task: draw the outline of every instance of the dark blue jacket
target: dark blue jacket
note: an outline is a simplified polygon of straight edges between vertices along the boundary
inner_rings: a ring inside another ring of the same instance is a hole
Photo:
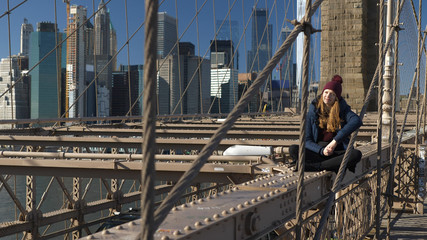
[[[353,112],[352,112],[350,107],[343,98],[339,98],[339,104],[340,110],[339,114],[341,121],[341,130],[338,130],[337,134],[334,138],[338,144],[342,143],[345,149],[347,148],[349,141],[349,137],[353,131],[359,128],[363,124],[359,116]],[[320,127],[318,117],[319,119],[318,111],[320,111],[316,108],[317,102],[321,100],[318,96],[309,106],[309,110],[307,115],[306,126],[306,148],[312,151],[320,154],[323,147],[317,144],[317,140],[319,135]]]

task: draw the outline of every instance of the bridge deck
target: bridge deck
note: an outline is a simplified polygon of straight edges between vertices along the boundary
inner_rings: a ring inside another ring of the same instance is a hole
[[[390,240],[415,239],[427,239],[427,199],[424,202],[424,214],[416,214],[403,212],[393,213],[391,223],[391,233]],[[387,223],[387,217],[382,222],[381,231],[382,231],[380,239],[386,239]]]

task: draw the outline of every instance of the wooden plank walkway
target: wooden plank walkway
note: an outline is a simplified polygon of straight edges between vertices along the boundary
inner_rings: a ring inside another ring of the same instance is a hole
[[[392,214],[391,231],[391,235],[390,240],[404,240],[411,239],[411,240],[415,239],[419,240],[423,239],[423,240],[427,239],[427,198],[424,202],[424,214],[416,214],[401,212]],[[386,215],[382,222],[380,239],[386,239],[387,224],[387,220]]]

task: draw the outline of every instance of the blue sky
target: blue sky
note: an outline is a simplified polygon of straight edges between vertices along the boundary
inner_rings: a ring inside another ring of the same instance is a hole
[[[245,25],[248,24],[247,33],[243,37],[239,47],[241,72],[246,70],[245,59],[245,52],[250,49],[250,15],[252,7],[273,9],[271,13],[270,21],[273,25],[273,53],[277,46],[277,34],[284,24],[293,27],[285,19],[291,20],[295,18],[294,14],[296,10],[296,1],[280,0],[276,1],[270,0],[176,0],[166,0],[161,3],[159,11],[166,11],[169,15],[178,16],[178,22],[179,36],[183,35],[181,41],[189,41],[196,45],[196,55],[209,57],[208,52],[209,42],[214,36],[216,20],[223,20],[227,15],[228,11],[231,7],[229,15],[231,20],[236,20],[239,24],[239,35],[243,34]],[[14,10],[10,16],[11,53],[16,55],[19,51],[19,45],[20,27],[25,16],[35,28],[38,21],[55,22],[55,1],[56,5],[57,20],[59,29],[63,32],[66,26],[66,6],[63,0],[29,0]],[[117,32],[118,49],[126,42],[126,15],[125,0],[111,0],[108,4],[112,23]],[[143,0],[128,0],[127,5],[129,37],[131,36],[143,22],[145,13]],[[141,28],[130,42],[130,49],[129,54],[130,64],[143,64],[143,44],[144,28]],[[9,56],[8,37],[8,16],[3,16],[0,20],[0,59]],[[88,13],[88,18],[93,12],[93,4],[96,8],[101,0],[71,0],[71,4],[86,6]],[[2,0],[0,4],[0,16],[7,10],[7,1],[12,8],[25,0]],[[125,64],[129,63],[126,46],[118,56],[118,63]],[[425,26],[427,15],[427,5],[423,6],[423,26]],[[198,18],[194,18],[197,9],[201,9]],[[318,19],[313,19],[314,24],[318,24]],[[321,37],[317,33],[317,38]]]

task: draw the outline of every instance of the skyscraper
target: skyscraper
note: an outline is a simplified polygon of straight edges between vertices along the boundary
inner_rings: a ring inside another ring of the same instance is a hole
[[[103,0],[101,0],[98,6],[98,11],[95,16],[94,26],[95,34],[95,54],[98,55],[109,55],[110,53],[110,16],[106,6]]]
[[[105,87],[109,94],[107,97],[109,97],[108,102],[112,103],[112,78],[113,64],[112,57],[111,53],[114,47],[117,48],[117,46],[111,46],[111,40],[112,36],[110,31],[111,27],[110,14],[103,0],[101,0],[98,6],[98,11],[95,16],[94,27],[95,36],[94,43],[95,47],[94,56],[88,56],[88,59],[91,59],[90,64],[96,66],[97,86],[100,87]],[[98,96],[98,100],[106,102],[104,100],[99,98],[103,96]],[[111,103],[108,107],[108,112],[111,109]],[[98,111],[101,107],[98,102]],[[104,108],[103,112],[107,112]],[[92,81],[92,78],[87,82]],[[108,115],[112,114],[110,112]]]
[[[217,40],[211,42],[211,98],[214,103],[211,113],[229,113],[237,102],[238,98],[238,71],[234,67],[232,56],[234,52],[233,42],[230,40]]]
[[[29,118],[29,80],[27,76],[23,76],[24,71],[28,71],[28,68],[24,70],[23,66],[27,66],[28,56],[13,56],[6,58],[2,58],[0,61],[0,92],[6,92],[14,83],[15,85],[5,96],[0,99],[0,119],[24,119]],[[0,128],[10,128],[10,125],[0,125]],[[19,82],[16,81],[23,77]]]
[[[238,21],[226,19],[227,20],[217,20],[216,24],[217,30],[217,34],[218,32],[216,39],[219,40],[231,40],[234,47],[232,55],[234,67],[235,69],[239,69],[239,53],[237,48],[236,50],[236,47],[239,41],[240,36],[239,33],[239,28]]]
[[[61,85],[62,81],[61,76],[62,71],[65,71],[65,43],[57,48],[57,50],[52,53],[39,63],[40,60],[46,56],[56,45],[56,41],[60,42],[65,38],[65,34],[57,32],[57,36],[55,39],[55,31],[56,25],[54,23],[42,22],[37,23],[37,31],[31,34],[31,40],[29,60],[29,64],[30,68],[38,64],[31,72],[31,119],[52,118],[56,118],[60,117],[62,113],[61,100]]]
[[[24,18],[24,22],[21,26],[21,32],[20,47],[20,51],[21,55],[28,55],[29,53],[30,35],[34,30],[32,24],[28,23],[28,19]]]
[[[66,108],[69,108],[68,115],[71,118],[84,116],[86,111],[85,108],[85,101],[84,96],[80,98],[76,104],[75,102],[85,88],[85,75],[86,65],[85,58],[86,60],[85,45],[85,34],[87,26],[79,27],[87,20],[87,10],[82,6],[74,5],[70,7],[70,17],[67,24],[67,36],[71,35],[67,40],[66,88]]]
[[[143,65],[133,65],[129,66],[125,65],[120,65],[120,71],[113,72],[113,80],[112,97],[114,100],[112,103],[112,116],[125,116],[132,106],[131,115],[140,115],[140,103],[136,101],[138,97],[140,92],[139,86],[140,81],[139,77],[140,77],[139,71],[143,69]],[[139,100],[142,101],[142,99]]]
[[[115,56],[117,52],[117,38],[116,31],[113,26],[113,25],[110,20],[110,49],[109,54],[113,57],[112,64],[112,71],[116,71],[117,69],[117,58],[113,56]]]
[[[251,37],[251,50],[248,51],[247,58],[247,72],[261,72],[265,66],[272,55],[272,25],[268,23],[268,9],[254,9],[254,15],[252,20]]]
[[[178,42],[177,34],[177,30],[176,19],[164,12],[159,12],[158,15],[158,34],[157,32],[158,37],[157,50],[157,54],[159,58],[163,58],[170,54],[176,54],[178,47],[177,40]]]
[[[295,62],[294,45],[293,45],[289,48],[280,61],[279,72],[280,70],[280,80],[284,80],[285,81],[287,86],[295,86],[295,79],[294,66]],[[289,35],[290,34],[292,30],[286,26],[285,28],[282,28],[280,36],[280,44],[284,44],[283,43]]]
[[[159,114],[189,114],[206,113],[210,100],[210,69],[210,61],[194,55],[194,44],[186,42],[179,43],[180,55],[170,55],[158,60],[159,73],[158,74],[158,90],[157,88]]]

